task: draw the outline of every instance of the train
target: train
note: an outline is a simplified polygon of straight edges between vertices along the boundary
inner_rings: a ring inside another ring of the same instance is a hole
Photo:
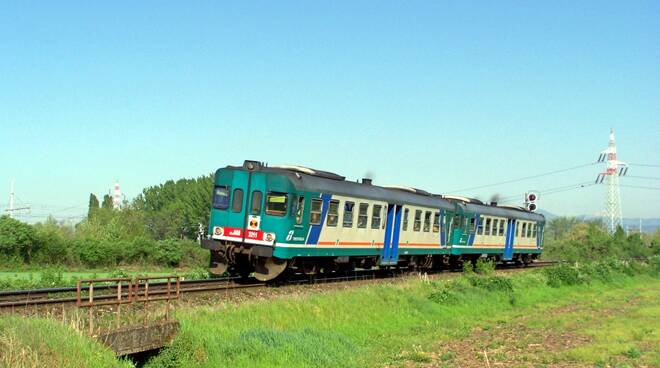
[[[228,166],[215,171],[208,231],[200,241],[201,247],[210,251],[209,273],[245,277],[252,275],[260,281],[273,281],[294,273],[314,275],[359,269],[385,268],[430,270],[457,267],[484,257],[496,261],[527,265],[543,253],[544,215],[516,206],[504,206],[465,197],[435,194],[408,186],[381,186],[373,184],[371,180],[351,181],[336,173],[291,165],[269,166],[260,161],[246,160],[242,166]]]

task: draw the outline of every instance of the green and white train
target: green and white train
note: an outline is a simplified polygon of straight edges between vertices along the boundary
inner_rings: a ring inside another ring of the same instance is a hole
[[[245,276],[253,273],[257,279],[264,281],[273,280],[288,270],[308,274],[377,266],[428,269],[459,266],[462,262],[484,257],[527,264],[542,253],[544,217],[521,207],[489,205],[470,198],[436,195],[422,190],[406,187],[373,185],[369,179],[352,182],[337,174],[296,166],[268,166],[256,161],[245,161],[242,166],[230,166],[216,170],[208,237],[201,240],[201,246],[211,251],[210,271],[217,275],[225,274]]]

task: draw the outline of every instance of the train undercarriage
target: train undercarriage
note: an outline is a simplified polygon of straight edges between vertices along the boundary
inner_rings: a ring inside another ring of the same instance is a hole
[[[359,270],[369,270],[375,267],[424,272],[446,270],[461,269],[466,261],[475,264],[481,258],[490,260],[496,263],[507,263],[522,267],[527,265],[537,258],[538,254],[515,254],[511,260],[503,261],[499,255],[494,254],[484,255],[480,254],[458,255],[400,255],[396,265],[380,265],[378,256],[302,257],[287,259],[281,259],[273,256],[272,247],[247,245],[237,243],[202,240],[202,247],[209,249],[211,253],[209,272],[216,276],[228,275],[246,278],[253,274],[256,279],[263,282],[281,279],[293,274],[314,275],[328,275],[334,273],[341,273]]]

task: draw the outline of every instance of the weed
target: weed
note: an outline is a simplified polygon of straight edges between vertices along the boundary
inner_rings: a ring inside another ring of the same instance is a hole
[[[464,261],[462,265],[463,273],[465,275],[470,275],[475,273],[475,269],[473,264],[469,261]]]
[[[446,287],[442,287],[442,288],[434,292],[429,295],[428,299],[436,303],[442,303],[449,304],[453,303],[457,301],[457,297],[455,293],[450,290]]]
[[[112,270],[109,276],[111,278],[127,278],[132,276],[126,271],[122,269],[119,268]]]
[[[184,279],[194,280],[209,279],[210,275],[207,269],[205,268],[195,268],[184,274]]]
[[[492,275],[495,269],[495,263],[490,260],[481,258],[477,260],[476,267],[476,273],[487,276]]]
[[[581,277],[577,267],[572,266],[568,264],[561,264],[554,267],[544,268],[543,271],[547,279],[547,285],[553,287],[557,288],[563,285],[575,285],[580,284],[585,282],[585,278]]]
[[[633,347],[631,348],[625,352],[625,356],[631,359],[637,359],[641,357],[641,352],[635,347]]]
[[[446,361],[454,359],[456,355],[455,353],[451,351],[444,352],[446,353],[441,354],[440,358],[442,361]]]

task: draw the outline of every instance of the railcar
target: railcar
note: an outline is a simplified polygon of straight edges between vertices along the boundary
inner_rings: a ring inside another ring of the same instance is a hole
[[[374,185],[368,178],[355,183],[333,173],[297,166],[268,166],[256,161],[245,161],[242,166],[228,166],[215,172],[211,211],[207,236],[201,240],[201,246],[211,252],[210,272],[217,275],[227,274],[246,277],[253,273],[258,280],[267,281],[275,279],[289,271],[309,274],[375,267],[401,267],[425,269],[460,266],[461,261],[474,261],[479,257],[490,257],[497,261],[529,263],[542,253],[544,217],[519,207],[498,206],[463,197],[437,195],[412,187]]]

